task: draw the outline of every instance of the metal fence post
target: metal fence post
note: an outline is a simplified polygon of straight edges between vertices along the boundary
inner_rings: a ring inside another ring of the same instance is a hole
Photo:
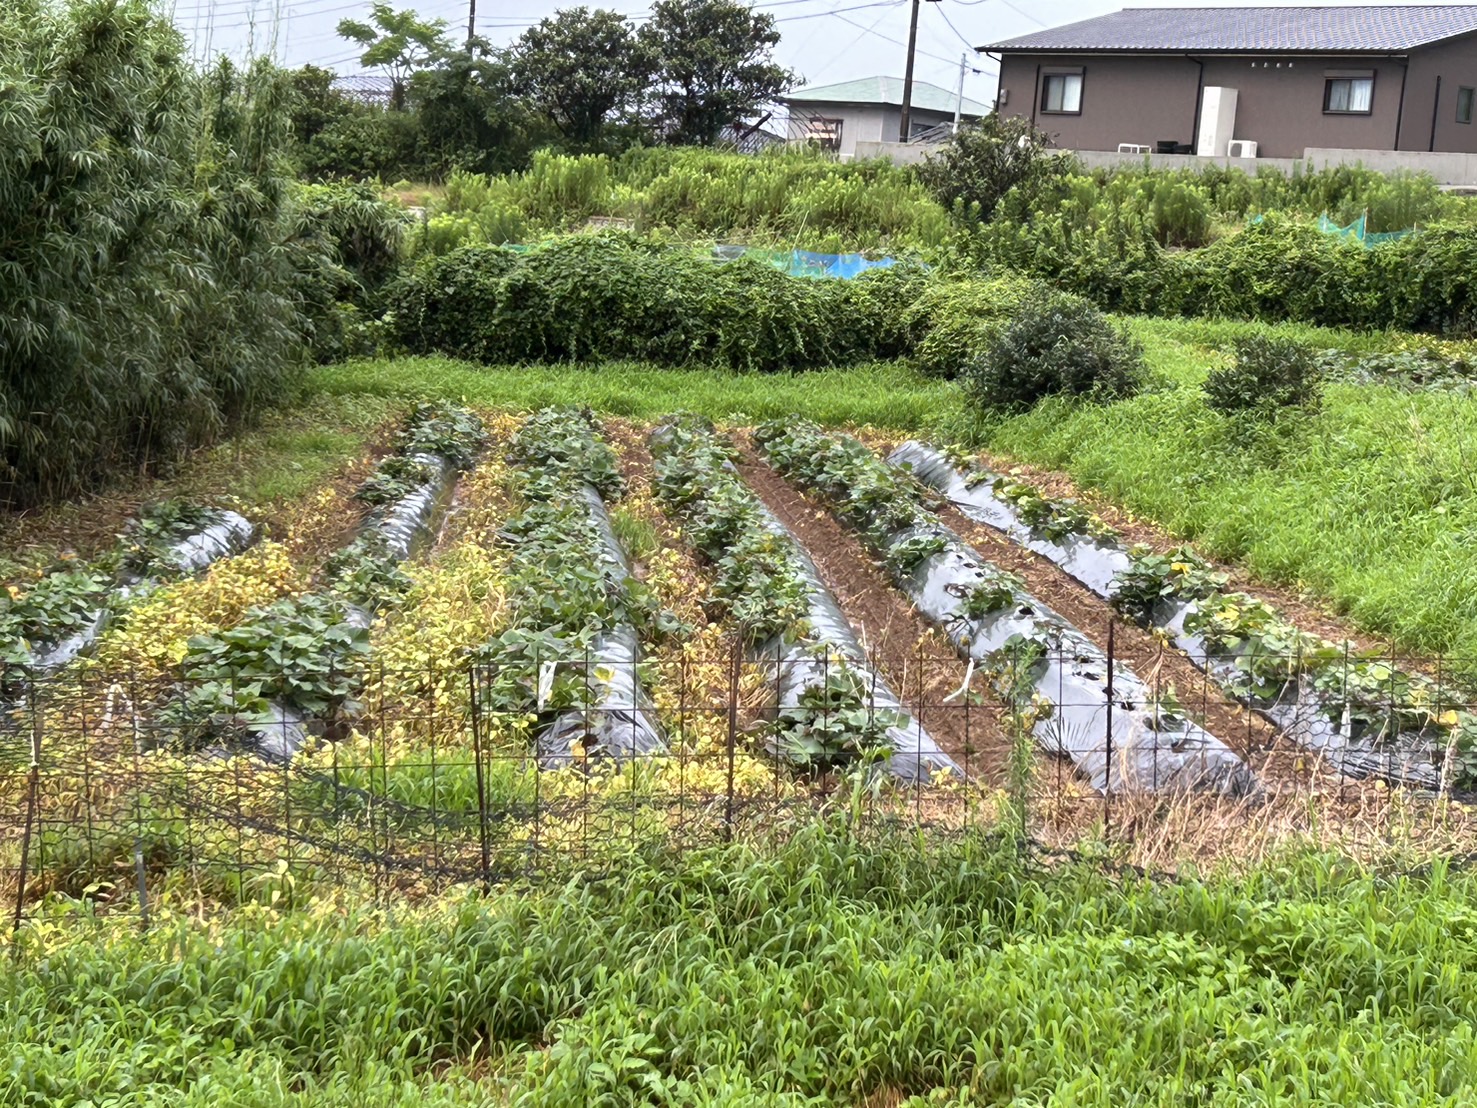
[[[478,667],[474,664],[468,669],[472,729],[478,806],[481,873],[484,894],[490,890],[490,862],[487,803],[481,739],[481,718],[478,673]]]
[[[29,853],[38,799],[40,758],[42,727],[41,718],[37,710],[34,682],[28,682],[28,691],[31,701],[31,756],[28,771],[26,809],[22,838],[12,934],[18,935],[24,916],[25,893],[28,876]]]
[[[1104,827],[1105,835],[1111,831],[1111,811],[1113,752],[1114,670],[1115,666],[1116,644],[1115,634],[1116,622],[1110,615],[1107,628],[1106,719],[1104,799]]]

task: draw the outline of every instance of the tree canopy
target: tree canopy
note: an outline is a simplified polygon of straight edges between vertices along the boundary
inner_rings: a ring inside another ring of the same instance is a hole
[[[345,18],[338,23],[337,34],[365,47],[359,63],[366,68],[375,67],[384,69],[392,81],[391,108],[397,111],[404,110],[408,83],[412,74],[451,53],[451,42],[446,33],[447,23],[442,19],[422,20],[415,11],[408,9],[398,11],[380,0],[371,5],[369,23]]]
[[[781,40],[772,15],[759,13],[734,0],[656,0],[650,21],[641,28],[638,40],[649,54],[666,141],[712,146],[725,127],[748,116],[794,84],[796,75],[772,62],[772,49]]]
[[[586,148],[597,144],[607,122],[617,113],[632,113],[650,77],[650,63],[630,23],[617,11],[579,7],[562,10],[530,27],[513,45],[508,54],[518,92],[533,110],[545,115],[565,140]]]

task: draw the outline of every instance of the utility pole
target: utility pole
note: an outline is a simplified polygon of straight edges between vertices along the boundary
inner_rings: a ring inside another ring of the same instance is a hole
[[[961,58],[956,98],[956,103],[952,131],[957,134],[961,121],[964,84],[967,66],[968,52],[961,52]]]
[[[899,141],[906,143],[910,138],[910,119],[917,30],[921,0],[912,0],[910,24],[901,108]],[[941,2],[941,0],[929,0],[929,2]]]
[[[906,143],[910,137],[910,117],[917,31],[921,0],[912,0],[910,24],[900,118],[899,142]]]
[[[467,37],[467,52],[470,56],[474,50],[475,28],[476,0],[469,0],[468,36]]]

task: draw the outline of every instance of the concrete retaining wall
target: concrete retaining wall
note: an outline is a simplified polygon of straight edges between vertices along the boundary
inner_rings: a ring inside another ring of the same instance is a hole
[[[1075,155],[1089,169],[1147,165],[1156,169],[1202,169],[1210,165],[1240,168],[1249,173],[1270,169],[1290,174],[1301,165],[1318,169],[1341,165],[1361,165],[1380,172],[1405,170],[1430,174],[1441,186],[1477,188],[1477,154],[1322,148],[1308,148],[1303,159],[1285,158],[1246,159],[1189,155],[1128,154],[1100,151],[1075,151]],[[857,142],[854,157],[861,159],[884,157],[900,165],[916,164],[940,147],[931,145],[890,142]]]

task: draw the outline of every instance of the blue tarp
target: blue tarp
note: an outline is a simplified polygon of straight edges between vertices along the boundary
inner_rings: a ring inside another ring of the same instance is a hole
[[[732,260],[738,256],[750,257],[759,260],[793,276],[851,279],[870,269],[891,267],[899,263],[892,257],[869,259],[860,254],[833,254],[799,250],[784,251],[734,245],[719,245],[714,248],[714,256],[722,260]]]

